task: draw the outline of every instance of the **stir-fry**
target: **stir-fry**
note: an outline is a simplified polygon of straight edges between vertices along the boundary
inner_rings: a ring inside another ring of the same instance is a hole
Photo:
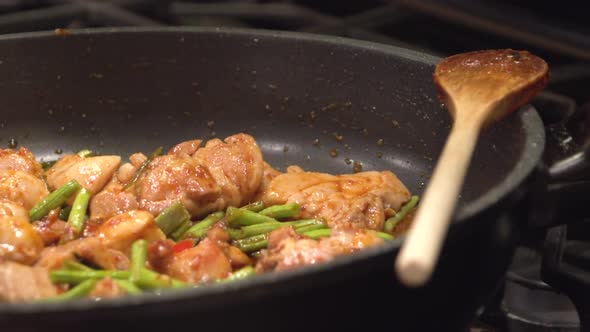
[[[160,148],[147,156],[142,153],[132,154],[124,164],[120,156],[94,154],[87,149],[50,163],[40,163],[27,148],[0,150],[0,302],[59,301],[80,298],[107,298],[173,288],[202,287],[212,283],[230,282],[257,274],[286,270],[329,261],[337,256],[350,254],[371,246],[382,244],[407,230],[418,201],[392,171],[371,171],[335,175],[304,170],[297,166],[289,166],[285,172],[280,172],[264,161],[262,153],[253,136],[238,134],[223,139],[184,141],[165,152]]]

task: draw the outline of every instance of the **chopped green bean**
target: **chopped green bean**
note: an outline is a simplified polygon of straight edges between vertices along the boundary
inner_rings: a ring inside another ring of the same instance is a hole
[[[196,223],[183,234],[181,238],[188,238],[203,239],[206,235],[211,226],[224,217],[225,213],[222,211],[219,212],[211,213],[206,218],[201,221]]]
[[[170,237],[176,241],[179,241],[186,232],[192,227],[192,223],[190,219],[186,219],[175,231],[170,234]]]
[[[321,223],[322,224],[315,224],[304,226],[305,227],[295,228],[295,229],[297,233],[302,234],[306,232],[316,230],[329,228],[325,224]]]
[[[405,203],[397,213],[393,216],[387,219],[384,226],[384,231],[391,233],[395,228],[398,223],[402,221],[409,212],[417,205],[419,198],[418,196],[412,196],[409,201]]]
[[[227,212],[227,220],[231,226],[245,226],[258,224],[272,222],[280,222],[273,218],[262,215],[248,210],[228,207]]]
[[[254,212],[258,212],[264,209],[265,207],[264,202],[262,201],[258,201],[251,203],[240,208],[243,209],[249,210]]]
[[[331,229],[329,229],[323,228],[325,229],[321,229],[313,230],[302,233],[302,235],[304,235],[308,237],[316,240],[322,237],[329,237],[331,234]]]
[[[94,156],[94,152],[88,149],[83,149],[78,152],[77,155],[83,158]]]
[[[147,258],[147,240],[141,239],[136,241],[132,244],[131,255],[131,269],[130,281],[136,283],[141,277],[141,273],[142,269],[144,269]]]
[[[72,208],[68,218],[68,224],[75,229],[78,233],[82,231],[84,224],[86,220],[86,214],[91,195],[89,191],[84,188],[81,188],[76,197],[72,206]]]
[[[72,206],[69,206],[69,205],[61,209],[59,215],[59,219],[64,220],[62,221],[67,221],[71,212],[72,208]]]
[[[33,221],[40,219],[48,214],[52,210],[57,208],[61,206],[76,192],[83,187],[74,179],[70,180],[70,181],[51,193],[45,198],[35,205],[29,212],[30,219]]]
[[[288,218],[292,218],[297,216],[301,213],[301,208],[299,204],[295,203],[291,203],[289,204],[281,205],[277,205],[271,206],[259,212],[259,214],[273,218],[278,219]]]
[[[177,288],[187,286],[184,282],[156,272],[143,268],[141,271],[140,278],[134,283],[141,288],[154,289],[173,288]]]
[[[184,205],[181,201],[177,201],[161,212],[155,219],[156,222],[162,231],[168,236],[170,235],[179,227],[185,222],[190,219],[190,215]]]
[[[389,240],[393,240],[394,238],[395,237],[390,234],[382,232],[376,232],[377,236],[382,239],[387,241]]]
[[[80,283],[66,292],[56,296],[44,299],[50,301],[56,301],[71,300],[85,297],[93,290],[96,285],[98,281],[97,279],[89,279]]]
[[[239,280],[244,279],[251,276],[256,274],[254,267],[250,266],[246,266],[234,272],[228,277],[224,279],[220,280],[220,282],[227,282]]]
[[[241,227],[241,230],[237,239],[249,237],[255,235],[261,234],[268,233],[282,227],[292,226],[296,229],[307,227],[315,225],[323,225],[323,222],[320,220],[310,219],[312,220],[305,220],[285,222],[271,222],[265,223],[246,226]],[[230,236],[232,235],[230,232]]]
[[[160,146],[155,150],[152,153],[140,167],[131,181],[124,186],[123,190],[126,190],[133,186],[136,183],[147,167],[156,157],[160,155],[163,149],[164,148]]]
[[[80,283],[88,279],[101,279],[106,277],[110,277],[114,279],[128,279],[130,275],[129,271],[115,270],[102,270],[82,271],[59,269],[61,270],[54,270],[50,272],[50,279],[55,283],[68,283],[75,284]]]
[[[246,253],[254,252],[262,249],[266,248],[268,244],[268,241],[265,237],[265,239],[255,242],[236,242],[236,246],[242,251]]]
[[[73,260],[67,260],[63,262],[63,264],[64,268],[68,270],[83,271],[94,271],[93,269],[85,265]]]
[[[133,283],[127,280],[125,280],[115,279],[115,281],[121,289],[125,290],[126,293],[132,295],[138,294],[142,292],[142,290]]]

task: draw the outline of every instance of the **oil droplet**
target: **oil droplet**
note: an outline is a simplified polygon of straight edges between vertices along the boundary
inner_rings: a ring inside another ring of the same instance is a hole
[[[365,128],[363,128],[362,131],[361,131],[364,136],[368,136],[368,134],[369,134],[367,129]]]
[[[212,120],[207,122],[207,127],[209,128],[213,128],[215,124],[216,123]]]
[[[51,108],[50,110],[49,108],[48,113],[50,116],[54,114],[54,112]]]
[[[60,148],[56,149],[53,151],[57,154],[62,154],[63,152],[64,151]]]
[[[311,156],[310,155],[306,155],[305,159],[308,161],[311,160]]]
[[[353,162],[352,161],[351,159],[347,157],[347,158],[344,159],[344,162],[348,165],[349,165]]]
[[[8,141],[8,148],[13,149],[15,149],[18,145],[18,143],[16,139],[12,138],[11,137]]]
[[[378,152],[376,153],[377,157],[378,158],[382,158],[383,154],[382,152]]]
[[[308,114],[310,114],[310,119],[312,122],[315,121],[315,120],[317,117],[318,116],[316,112],[314,111],[312,111]]]
[[[395,120],[390,121],[392,122],[393,127],[399,128],[400,126],[399,122]]]
[[[285,152],[285,153],[289,151],[289,147],[285,145],[283,148],[283,152]]]
[[[355,173],[362,172],[363,170],[363,168],[362,163],[361,163],[357,161],[356,160],[353,164],[353,172]]]
[[[383,146],[384,144],[384,139],[381,138],[377,140],[377,145],[379,146]]]
[[[312,143],[314,146],[319,146],[320,142],[319,138],[315,138]]]
[[[216,132],[215,131],[211,131],[209,136],[211,137],[215,137],[216,136]]]
[[[65,127],[64,126],[60,126],[58,130],[58,132],[65,132]]]
[[[332,158],[336,158],[338,155],[338,151],[337,149],[333,149],[330,151],[330,155]]]
[[[82,113],[81,116],[82,118],[86,118],[87,117],[86,113]]]
[[[343,136],[338,134],[339,133],[334,132],[333,135],[336,141],[338,142],[342,142],[344,138]]]

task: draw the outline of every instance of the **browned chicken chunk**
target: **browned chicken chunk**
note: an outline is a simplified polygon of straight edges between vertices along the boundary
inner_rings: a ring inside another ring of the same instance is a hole
[[[19,171],[23,172],[28,173],[36,177],[41,177],[43,173],[43,170],[40,164],[32,153],[27,149],[22,147],[17,151],[10,149],[0,149],[0,171],[10,170]]]
[[[353,174],[335,175],[313,172],[303,172],[298,168],[289,168],[288,173],[278,175],[272,180],[261,196],[262,199],[267,206],[279,204],[294,203],[300,204],[302,208],[301,218],[324,218],[330,227],[337,227],[341,225],[355,225],[361,228],[367,228],[377,230],[382,230],[385,217],[385,210],[390,208],[397,211],[410,197],[410,193],[406,186],[390,171],[379,172],[371,171]]]
[[[57,295],[57,290],[49,278],[49,274],[47,269],[40,267],[32,267],[13,262],[0,262],[0,302],[18,302],[36,300]]]
[[[69,155],[62,158],[46,172],[47,182],[49,186],[52,190],[56,189],[73,179],[77,180],[81,185],[93,194],[98,193],[111,179],[121,162],[120,156],[109,156],[81,157],[77,155]]]
[[[44,181],[28,173],[21,171],[7,170],[9,171],[0,171],[0,199],[6,199],[19,204],[27,210],[29,210],[45,197],[49,194],[49,192]]]
[[[230,261],[224,252],[223,248],[213,240],[207,238],[194,247],[180,252],[174,255],[170,263],[167,268],[167,273],[172,277],[188,282],[208,282],[229,276],[232,271],[232,267]]]
[[[89,237],[76,240],[57,246],[47,247],[42,251],[39,259],[35,265],[46,268],[51,270],[61,268],[65,260],[76,260],[80,258],[105,269],[127,269],[129,266],[129,259],[125,254],[119,251],[108,248],[103,244],[99,238],[95,237]]]
[[[216,139],[211,140],[203,147],[197,149],[199,141],[192,141],[184,142],[171,149],[171,153],[154,159],[140,178],[136,186],[136,192],[140,208],[147,210],[156,215],[180,198],[192,216],[200,217],[214,211],[221,210],[229,206],[237,206],[250,202],[260,186],[263,170],[262,154],[254,139],[250,135],[238,134],[227,138],[223,141]]]
[[[0,211],[5,211],[9,209],[11,215],[0,215],[0,259],[3,258],[9,260],[26,264],[33,264],[37,259],[44,246],[43,240],[30,223],[26,211],[21,207],[16,206],[12,203],[0,202]]]
[[[263,250],[260,258],[257,263],[256,268],[258,272],[278,271],[291,269],[307,265],[311,265],[329,261],[339,255],[350,254],[368,247],[383,243],[383,240],[378,237],[374,231],[362,229],[358,230],[350,229],[346,230],[334,231],[330,237],[314,240],[298,234],[290,227],[286,227],[273,231],[269,236],[268,245],[267,249]]]
[[[139,239],[144,239],[149,242],[166,239],[165,235],[156,223],[151,213],[145,211],[137,210],[115,216],[109,219],[98,228],[96,235],[107,248],[114,249],[129,254],[133,242]]]

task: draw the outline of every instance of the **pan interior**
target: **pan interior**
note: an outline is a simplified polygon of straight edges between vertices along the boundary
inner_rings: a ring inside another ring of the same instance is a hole
[[[196,28],[178,29],[133,29],[82,30],[63,36],[50,33],[20,34],[0,37],[0,93],[2,100],[0,141],[6,143],[14,139],[19,145],[28,147],[40,158],[49,160],[87,148],[102,154],[128,155],[140,151],[147,154],[159,146],[168,148],[183,140],[221,138],[239,132],[251,133],[257,140],[267,161],[280,170],[295,164],[307,170],[336,173],[350,173],[356,170],[392,170],[417,196],[422,194],[450,128],[451,119],[436,97],[432,75],[437,58],[398,48],[347,39],[282,32]],[[525,107],[482,134],[462,192],[457,220],[465,219],[491,204],[519,184],[537,163],[544,145],[542,124],[534,109]]]

